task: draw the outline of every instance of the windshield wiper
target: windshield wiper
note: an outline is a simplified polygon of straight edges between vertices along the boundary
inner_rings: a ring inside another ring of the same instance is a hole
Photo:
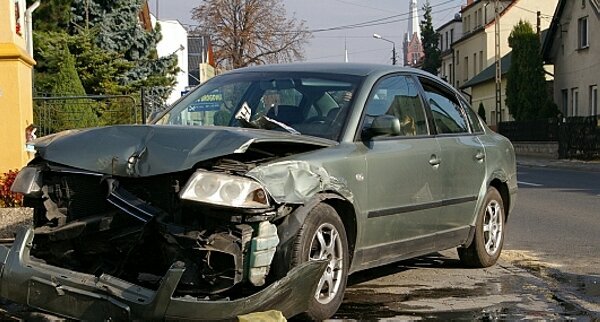
[[[250,121],[251,109],[245,101],[242,106],[238,112],[235,116],[235,119],[239,121],[243,127],[250,128],[271,130],[277,127],[281,128],[287,131],[292,134],[296,135],[300,135],[301,133],[295,129],[288,125],[284,123],[268,117],[265,114],[254,121]]]

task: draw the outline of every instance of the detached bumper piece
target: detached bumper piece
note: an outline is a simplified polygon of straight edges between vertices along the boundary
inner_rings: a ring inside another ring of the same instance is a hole
[[[30,249],[34,235],[33,229],[22,229],[18,234],[14,244],[11,248],[0,246],[0,296],[12,301],[69,318],[87,320],[163,319],[224,320],[234,319],[238,316],[253,312],[272,310],[281,311],[287,318],[305,311],[316,290],[317,284],[327,265],[325,261],[307,262],[291,270],[284,278],[249,296],[232,300],[211,300],[201,299],[188,295],[180,297],[174,297],[175,290],[185,270],[184,264],[180,262],[174,263],[162,279],[156,292],[105,274],[98,276],[71,271],[42,263],[30,257]]]

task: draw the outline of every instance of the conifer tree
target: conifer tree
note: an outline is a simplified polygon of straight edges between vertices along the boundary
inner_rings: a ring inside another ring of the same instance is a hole
[[[160,25],[151,30],[146,30],[139,22],[139,14],[144,1],[140,0],[48,0],[40,9],[35,11],[34,19],[37,42],[46,42],[43,38],[49,35],[45,32],[52,31],[66,34],[66,41],[76,60],[76,67],[87,94],[126,94],[137,93],[143,87],[156,86],[166,88],[163,92],[166,97],[175,80],[174,76],[178,70],[176,56],[158,57],[155,46],[161,38]],[[53,16],[44,16],[51,12],[61,13]],[[69,14],[65,13],[64,7],[69,7]]]
[[[427,0],[423,6],[424,18],[421,22],[420,26],[421,30],[421,40],[424,52],[424,56],[423,60],[422,69],[436,75],[441,65],[440,55],[440,51],[438,47],[439,38],[439,34],[436,33],[432,23],[432,9],[428,0]]]
[[[508,39],[509,45],[512,49],[511,65],[507,77],[506,100],[506,104],[512,116],[518,121],[541,119],[556,116],[558,111],[555,104],[550,100],[547,91],[542,59],[540,49],[540,44],[538,35],[534,31],[532,25],[528,22],[520,20],[518,24],[514,26]]]

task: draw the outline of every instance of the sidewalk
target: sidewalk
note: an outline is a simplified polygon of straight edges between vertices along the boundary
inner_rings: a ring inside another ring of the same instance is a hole
[[[579,160],[557,159],[552,159],[540,157],[521,155],[517,155],[516,159],[517,165],[523,166],[542,167],[554,168],[588,172],[600,172],[600,161],[585,161]]]

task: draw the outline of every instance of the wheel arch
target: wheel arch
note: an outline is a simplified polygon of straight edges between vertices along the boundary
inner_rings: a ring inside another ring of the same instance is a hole
[[[341,219],[343,224],[346,231],[346,235],[348,244],[348,251],[350,258],[349,257],[350,268],[352,264],[357,237],[357,222],[356,213],[354,207],[352,203],[346,199],[336,194],[325,194],[326,196],[331,195],[322,201],[334,208],[338,215]]]
[[[510,195],[508,185],[506,182],[501,180],[497,178],[496,178],[491,181],[489,185],[490,187],[494,187],[499,192],[501,197],[502,197],[503,205],[505,213],[505,221],[507,221],[509,216],[509,212],[511,204]]]
[[[351,269],[353,260],[357,237],[357,218],[353,203],[349,200],[338,194],[333,192],[323,192],[315,195],[309,200],[285,217],[277,224],[280,243],[276,252],[274,261],[280,264],[275,266],[276,276],[284,276],[290,268],[289,263],[290,247],[295,237],[311,210],[320,203],[325,203],[333,208],[341,219],[345,229],[348,244],[349,266]]]

